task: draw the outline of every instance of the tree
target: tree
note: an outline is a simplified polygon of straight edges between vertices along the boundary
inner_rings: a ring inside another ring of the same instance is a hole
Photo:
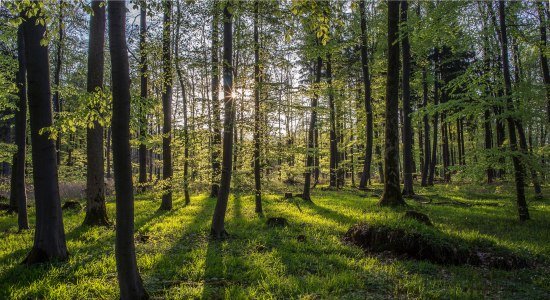
[[[367,47],[366,17],[365,6],[365,0],[361,0],[359,4],[361,23],[361,62],[363,79],[364,89],[364,104],[366,116],[366,125],[365,130],[366,134],[365,155],[362,173],[359,186],[360,189],[366,189],[367,182],[370,178],[370,172],[372,159],[373,137],[373,115],[372,108],[371,87],[371,83],[369,71]]]
[[[385,127],[384,171],[384,189],[383,194],[379,202],[380,206],[396,206],[405,204],[400,188],[399,171],[399,143],[398,122],[399,82],[399,32],[398,28],[399,22],[399,2],[395,1],[388,1],[388,60],[386,90]]]
[[[430,165],[431,154],[430,153],[430,130],[429,119],[428,114],[424,114],[423,118],[424,136],[424,162],[422,167],[422,171],[421,186],[425,187],[428,186],[428,176]],[[428,104],[428,94],[427,71],[425,66],[422,71],[423,100],[422,105],[423,108],[426,108]]]
[[[305,174],[304,187],[302,197],[305,201],[311,202],[311,177],[314,166],[314,153],[316,148],[315,145],[315,131],[317,119],[317,111],[319,95],[318,92],[315,91],[311,101],[311,111],[310,122],[308,132],[307,148],[306,159],[306,167]],[[315,72],[315,88],[317,88],[321,80],[321,75],[323,63],[321,56],[317,57]]]
[[[263,214],[261,194],[261,175],[260,146],[260,128],[261,124],[260,107],[260,98],[262,79],[262,74],[260,68],[260,48],[258,24],[259,22],[259,0],[255,0],[254,3],[254,84],[254,149],[254,169],[255,191],[255,212],[259,214]]]
[[[404,181],[403,196],[410,196],[414,195],[413,184],[413,155],[412,151],[413,139],[413,129],[411,123],[411,117],[410,115],[412,112],[410,100],[410,78],[411,58],[409,38],[409,30],[407,22],[408,0],[400,1],[401,11],[401,18],[400,23],[402,27],[401,32],[403,35],[401,39],[402,47],[402,59],[403,63],[402,74],[402,86],[403,108],[403,171]]]
[[[178,78],[181,90],[182,96],[183,124],[184,146],[184,168],[183,172],[184,182],[184,195],[185,203],[187,206],[190,202],[189,187],[189,142],[188,117],[187,110],[188,108],[186,91],[181,68],[179,62],[180,58],[179,51],[180,36],[181,20],[181,4],[179,0],[176,2],[177,6],[176,33],[175,50],[175,60],[176,71]]]
[[[38,11],[29,16],[30,8],[27,12],[27,15],[23,25],[24,31],[25,56],[27,69],[28,95],[30,119],[30,128],[32,148],[33,178],[35,191],[36,225],[33,247],[23,263],[32,264],[60,260],[64,260],[68,258],[62,215],[58,181],[57,162],[54,142],[47,135],[39,134],[42,128],[52,126],[52,108],[49,69],[48,48],[40,43],[46,31],[44,22],[38,22],[43,10],[33,2]]]
[[[537,0],[537,9],[539,21],[540,41],[539,51],[540,53],[541,68],[543,77],[543,81],[545,85],[547,105],[547,122],[550,122],[550,73],[547,56],[544,50],[547,46],[547,36],[546,27],[547,29],[544,4],[542,1],[538,2]]]
[[[514,106],[511,97],[512,92],[508,54],[508,44],[505,9],[505,1],[499,1],[499,15],[501,38],[501,54],[504,82],[504,95],[506,98],[506,108],[509,113],[506,119],[508,127],[509,139],[510,148],[512,152],[512,157],[514,168],[514,172],[516,187],[517,207],[520,221],[525,221],[530,219],[527,204],[525,198],[525,168],[517,152],[517,142],[514,116],[510,112],[514,111]]]
[[[223,79],[224,101],[224,119],[223,142],[223,148],[220,185],[211,228],[211,235],[217,238],[223,238],[228,235],[224,227],[224,223],[230,189],[232,171],[233,133],[234,135],[235,101],[233,94],[233,36],[232,7],[233,3],[229,1],[224,2],[223,17]]]
[[[162,96],[163,116],[162,144],[163,166],[163,170],[164,190],[160,210],[172,210],[172,184],[171,182],[173,173],[172,166],[171,140],[172,130],[172,121],[171,117],[172,111],[172,67],[170,38],[172,2],[169,0],[163,0],[163,9],[164,13],[163,17],[162,46],[163,84]]]
[[[113,103],[112,128],[113,157],[116,200],[116,227],[115,254],[120,293],[121,299],[149,299],[148,295],[144,288],[137,267],[134,239],[134,203],[131,160],[130,155],[130,132],[129,128],[130,118],[130,85],[128,55],[126,41],[126,1],[108,1],[109,42],[111,61],[111,68]]]
[[[139,184],[142,185],[141,189],[143,190],[143,186],[147,181],[147,172],[146,168],[147,164],[147,148],[144,141],[147,135],[147,120],[144,106],[148,96],[148,83],[147,74],[148,70],[146,46],[147,24],[146,12],[147,6],[146,1],[141,1],[140,6],[140,39],[139,43],[140,63],[140,94],[141,100],[139,114],[139,133],[140,141],[138,153],[139,157]]]
[[[106,226],[110,225],[107,214],[105,202],[104,163],[103,133],[104,135],[103,125],[97,120],[93,120],[92,126],[87,126],[87,175],[86,196],[87,200],[86,213],[84,224],[94,226]],[[90,17],[90,27],[88,55],[88,67],[87,92],[91,94],[99,92],[103,87],[104,59],[105,17],[105,8],[100,1],[92,1],[91,7],[93,12]],[[99,111],[98,104],[94,103],[96,107],[89,107],[89,109]]]
[[[220,164],[221,134],[220,106],[219,95],[219,63],[218,59],[219,37],[219,29],[218,31],[219,22],[218,1],[214,0],[213,2],[212,15],[213,13],[211,39],[212,44],[211,47],[212,79],[211,83],[212,93],[212,112],[213,116],[212,125],[212,134],[211,138],[212,142],[211,148],[212,148],[211,158],[212,168],[211,186],[210,197],[217,197],[219,191],[219,187],[218,183],[220,174]]]
[[[29,229],[27,211],[27,200],[25,178],[26,144],[27,88],[27,82],[24,31],[23,24],[20,24],[17,31],[17,47],[18,69],[16,77],[16,81],[18,88],[17,110],[15,114],[15,143],[17,147],[17,151],[13,156],[10,193],[10,203],[12,203],[11,209],[17,210],[18,216],[18,224],[19,230]],[[14,203],[16,207],[12,207]]]
[[[329,178],[330,176],[329,186],[335,188],[337,187],[337,177],[339,153],[338,152],[338,140],[336,130],[336,112],[334,100],[334,92],[332,80],[332,61],[330,53],[327,54],[326,74],[328,87],[329,91],[328,91],[330,118],[330,128],[329,132],[330,146],[330,163]]]
[[[60,77],[62,64],[63,54],[64,39],[63,12],[63,8],[64,4],[63,0],[59,0],[58,5],[58,24],[57,31],[58,35],[56,55],[55,59],[54,78],[54,84],[55,88],[53,98],[53,108],[57,118],[59,113],[61,112],[61,102],[59,90],[60,90]],[[61,145],[61,135],[58,135],[56,142],[57,164],[59,165],[61,162],[61,153],[60,149]]]

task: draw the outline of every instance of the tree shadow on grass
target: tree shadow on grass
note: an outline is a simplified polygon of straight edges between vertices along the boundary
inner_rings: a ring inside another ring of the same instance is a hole
[[[332,220],[338,223],[351,224],[349,225],[353,224],[358,221],[354,218],[341,213],[335,211],[314,203],[307,203],[307,202],[302,205],[311,209],[317,214],[323,218]]]

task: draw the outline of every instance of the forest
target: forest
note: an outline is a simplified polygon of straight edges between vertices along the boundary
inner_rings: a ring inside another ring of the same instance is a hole
[[[0,299],[539,299],[550,299],[550,77],[549,60],[550,5],[548,1],[296,0],[5,0],[0,1]]]

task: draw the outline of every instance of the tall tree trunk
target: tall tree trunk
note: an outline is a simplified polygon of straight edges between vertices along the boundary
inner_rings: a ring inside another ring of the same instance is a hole
[[[371,165],[372,159],[373,137],[373,117],[372,108],[371,89],[371,85],[368,62],[367,43],[367,37],[365,4],[365,0],[361,0],[359,3],[360,7],[361,29],[361,61],[364,90],[365,99],[364,100],[364,104],[366,116],[365,134],[366,138],[365,151],[365,156],[363,164],[363,169],[359,185],[359,189],[365,189],[370,178]]]
[[[547,56],[544,52],[547,46],[546,19],[544,11],[544,5],[542,1],[537,1],[537,8],[539,20],[540,41],[541,43],[539,51],[541,64],[542,73],[546,91],[547,109],[547,122],[550,122],[550,74]]]
[[[46,46],[40,45],[46,30],[45,26],[37,23],[37,17],[33,16],[24,21],[25,56],[27,64],[28,96],[30,117],[30,127],[32,146],[33,178],[35,191],[36,225],[33,247],[23,263],[32,264],[46,262],[54,260],[64,260],[68,258],[62,215],[58,181],[57,163],[54,143],[48,136],[38,133],[42,128],[52,126],[51,91],[50,86],[48,50]],[[35,15],[41,15],[40,11]]]
[[[175,3],[177,4],[176,29],[175,54],[176,63],[175,61],[177,75],[182,93],[183,124],[184,146],[184,172],[183,177],[184,199],[186,205],[190,204],[189,185],[189,135],[188,124],[187,103],[187,99],[185,85],[183,80],[183,76],[180,65],[179,46],[180,41],[181,15],[181,4],[179,0]]]
[[[405,26],[401,31],[405,35],[401,38],[402,48],[402,62],[403,60],[402,77],[403,117],[403,173],[404,179],[403,196],[410,196],[414,195],[413,182],[413,153],[412,149],[413,145],[413,128],[411,124],[411,119],[410,115],[412,112],[410,100],[410,78],[411,58],[408,28],[407,22],[408,0],[400,1],[401,11],[401,18],[400,22],[401,26]]]
[[[171,182],[173,173],[172,166],[171,139],[172,140],[172,66],[171,53],[171,24],[172,0],[163,0],[163,29],[162,34],[163,40],[162,44],[163,76],[162,102],[163,108],[162,148],[163,166],[162,173],[164,184],[162,199],[160,210],[172,210],[172,182]]]
[[[144,190],[147,179],[147,149],[145,144],[145,140],[147,136],[147,120],[145,108],[145,104],[148,96],[148,83],[147,74],[148,70],[146,46],[147,24],[146,16],[147,10],[146,12],[147,5],[145,1],[140,1],[140,40],[139,44],[140,60],[140,93],[141,101],[139,109],[139,140],[140,140],[138,157],[139,163],[139,177],[138,181],[140,185],[140,189]]]
[[[144,288],[137,266],[134,238],[134,203],[131,158],[128,154],[130,153],[130,132],[129,128],[130,122],[130,85],[128,55],[126,41],[126,1],[108,1],[109,43],[111,62],[112,92],[113,104],[112,119],[113,153],[115,176],[116,208],[116,227],[115,254],[120,294],[120,299],[149,299],[148,295]]]
[[[25,48],[24,31],[23,24],[19,24],[17,33],[18,71],[16,75],[16,81],[18,88],[17,110],[15,114],[15,142],[17,150],[13,157],[11,180],[10,197],[11,209],[17,210],[18,216],[18,224],[19,230],[29,229],[27,211],[27,198],[25,186],[26,128],[27,102],[27,93]]]
[[[218,1],[214,0],[212,10],[213,14],[212,25],[212,34],[211,38],[212,44],[211,48],[212,72],[212,110],[213,118],[212,129],[213,129],[211,138],[212,140],[212,150],[211,154],[212,172],[210,197],[213,198],[218,196],[220,175],[220,157],[222,144],[221,143],[221,127],[220,112],[219,89],[219,63],[218,59],[219,39],[219,33],[218,26],[219,22]]]
[[[525,197],[524,184],[525,168],[517,152],[517,143],[515,127],[515,121],[513,116],[509,115],[507,118],[509,137],[509,142],[512,153],[516,186],[517,202],[518,213],[520,221],[525,221],[530,219],[527,205]],[[501,47],[501,53],[503,69],[504,83],[504,94],[507,99],[506,102],[506,109],[509,111],[514,111],[514,106],[511,98],[512,92],[508,54],[508,43],[505,10],[505,1],[499,1],[499,14],[501,37],[502,42]]]
[[[106,140],[107,138],[106,145],[106,170],[107,168],[106,174],[106,178],[112,178],[111,169],[112,169],[111,164],[111,152],[112,148],[111,145],[112,137],[111,139],[112,133],[112,126],[109,126],[107,130],[107,135]]]
[[[400,188],[399,169],[399,143],[398,120],[399,88],[399,32],[398,28],[399,24],[399,2],[395,1],[388,1],[388,60],[386,89],[385,128],[384,172],[384,191],[379,203],[382,206],[396,206],[405,204]]]
[[[430,130],[429,119],[428,114],[424,114],[423,118],[424,134],[424,162],[422,170],[421,186],[425,187],[428,186],[428,174],[431,163],[430,162],[431,158],[430,147]],[[428,102],[428,92],[427,75],[427,71],[425,67],[422,72],[423,97],[422,107],[426,109]]]
[[[234,98],[232,94],[233,88],[233,36],[232,9],[233,2],[228,1],[224,3],[223,17],[223,78],[224,102],[224,118],[223,147],[221,177],[218,196],[212,222],[211,231],[211,235],[217,238],[223,238],[227,236],[224,224],[225,217],[230,190],[232,171],[233,136],[234,132],[235,106]]]
[[[336,115],[334,99],[334,90],[332,84],[332,70],[331,57],[330,52],[327,56],[326,73],[329,92],[329,97],[330,123],[330,132],[329,136],[330,140],[330,159],[329,186],[335,188],[337,187],[338,157],[339,156],[337,144],[338,144],[338,140],[336,132]]]
[[[435,172],[437,161],[437,156],[438,134],[438,121],[439,117],[437,111],[433,118],[433,139],[429,171],[427,184],[431,187],[434,183]],[[435,49],[434,60],[434,105],[439,105],[439,98],[440,92],[438,75],[439,77],[439,52],[437,48]]]
[[[87,200],[86,213],[84,224],[94,226],[106,226],[110,225],[107,214],[105,200],[104,165],[103,140],[103,127],[97,120],[93,120],[93,127],[87,127],[87,177],[86,196]],[[97,92],[103,88],[105,27],[105,8],[100,1],[92,1],[91,7],[93,12],[90,17],[90,27],[88,57],[87,92],[91,94]],[[99,113],[100,107],[89,107],[89,109],[94,110]]]
[[[312,98],[311,103],[311,112],[310,123],[308,131],[308,143],[306,153],[306,167],[304,175],[304,188],[303,192],[302,197],[305,201],[311,202],[311,179],[312,171],[314,171],[315,134],[316,125],[317,119],[317,109],[319,96],[317,92],[315,92]],[[323,62],[321,57],[318,57],[317,59],[315,71],[315,83],[317,89],[317,85],[321,82],[321,74]]]
[[[53,107],[55,114],[56,119],[61,111],[61,103],[59,90],[60,88],[60,76],[62,64],[63,46],[64,41],[63,18],[63,8],[64,4],[62,0],[58,2],[59,9],[58,16],[58,26],[57,30],[58,36],[56,56],[55,62],[54,75],[54,84],[55,88],[53,98]],[[61,136],[59,133],[55,144],[57,158],[57,165],[59,165],[61,161],[60,155],[61,155],[60,149],[61,143]]]
[[[260,68],[260,53],[259,30],[258,26],[259,20],[259,0],[255,0],[254,5],[254,78],[255,83],[254,96],[254,162],[255,197],[255,212],[259,214],[263,214],[261,194],[261,179],[260,142],[260,99],[262,79],[262,74]]]

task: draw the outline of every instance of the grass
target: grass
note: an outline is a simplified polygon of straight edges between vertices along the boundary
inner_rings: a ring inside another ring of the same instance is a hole
[[[358,248],[342,244],[341,237],[352,224],[359,222],[412,222],[401,220],[404,209],[394,210],[377,207],[377,192],[335,191],[316,190],[313,195],[314,204],[285,200],[279,195],[264,195],[265,216],[286,217],[291,225],[285,228],[269,228],[254,212],[253,196],[247,195],[232,195],[227,212],[226,227],[232,236],[224,241],[211,240],[208,236],[215,201],[203,195],[192,197],[190,206],[184,206],[182,197],[175,196],[174,211],[158,212],[159,201],[144,194],[136,198],[136,227],[138,264],[146,287],[153,298],[162,299],[240,299],[244,298],[283,299],[475,298],[544,299],[550,294],[550,201],[530,201],[531,221],[521,225],[517,220],[512,189],[505,186],[441,186],[425,189],[416,188],[418,192],[434,200],[432,204],[423,205],[409,199],[410,206],[429,215],[437,229],[450,236],[470,241],[486,240],[536,261],[534,268],[508,271],[467,266],[447,266],[380,255],[367,255]],[[0,299],[114,299],[118,297],[114,249],[114,229],[81,227],[84,211],[63,212],[70,261],[30,267],[19,265],[32,245],[33,231],[17,233],[15,215],[0,214]],[[433,203],[458,201],[476,205],[470,207]],[[107,208],[114,220],[114,203],[110,201]],[[31,208],[29,222],[34,223],[34,212]],[[305,235],[305,241],[298,241],[298,235]]]

